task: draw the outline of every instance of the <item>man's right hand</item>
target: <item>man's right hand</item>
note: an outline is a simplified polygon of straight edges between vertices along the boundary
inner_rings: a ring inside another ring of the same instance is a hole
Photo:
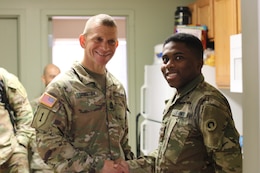
[[[104,161],[104,165],[102,169],[98,172],[101,173],[129,173],[129,168],[127,162],[122,159],[119,159],[115,161],[107,160]]]

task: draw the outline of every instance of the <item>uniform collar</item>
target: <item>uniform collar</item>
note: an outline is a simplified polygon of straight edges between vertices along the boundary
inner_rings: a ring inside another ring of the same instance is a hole
[[[191,81],[178,91],[179,98],[185,95],[195,88],[198,84],[204,81],[204,76],[201,74],[199,75]]]
[[[81,64],[81,63],[77,61],[72,65],[72,69],[74,70],[76,74],[83,83],[85,84],[96,83],[94,84],[98,85],[97,81],[87,72]],[[107,70],[106,73],[107,82],[106,84],[108,88],[110,86],[113,85],[114,80],[111,80],[112,76],[111,75]]]

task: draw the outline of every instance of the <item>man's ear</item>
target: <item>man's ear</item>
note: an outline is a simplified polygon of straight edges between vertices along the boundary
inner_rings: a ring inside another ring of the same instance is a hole
[[[119,43],[118,39],[116,42],[116,47],[118,47]]]
[[[81,34],[79,37],[80,44],[82,48],[85,48],[85,35]]]

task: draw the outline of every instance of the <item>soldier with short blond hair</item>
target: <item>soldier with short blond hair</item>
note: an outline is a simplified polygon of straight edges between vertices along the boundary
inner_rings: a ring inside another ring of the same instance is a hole
[[[86,23],[85,28],[79,39],[84,55],[81,62],[75,62],[69,70],[55,78],[46,88],[45,92],[39,100],[39,106],[37,107],[32,125],[36,128],[37,142],[38,151],[43,160],[57,172],[64,173],[72,173],[76,172],[87,173],[123,173],[125,168],[115,164],[121,160],[126,160],[133,159],[133,154],[128,143],[128,123],[127,114],[128,108],[125,90],[122,84],[106,69],[106,65],[113,56],[118,45],[118,35],[117,26],[114,19],[110,16],[106,14],[100,14],[91,17]]]

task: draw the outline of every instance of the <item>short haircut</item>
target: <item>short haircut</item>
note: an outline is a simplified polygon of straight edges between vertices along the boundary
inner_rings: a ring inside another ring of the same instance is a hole
[[[51,64],[48,64],[44,67],[43,72],[43,76],[44,76],[48,74],[49,69],[58,69],[56,70],[60,71],[59,67],[54,64],[50,63]]]
[[[99,24],[110,27],[117,27],[116,21],[109,15],[105,14],[100,14],[93,16],[89,18],[85,25],[85,27],[83,33],[83,34],[87,34],[92,27],[94,23]]]
[[[185,33],[175,33],[166,39],[163,45],[164,47],[166,43],[172,42],[176,42],[183,43],[190,49],[194,52],[196,57],[200,58],[200,60],[203,60],[203,55],[204,49],[201,40],[195,36],[191,34]]]

